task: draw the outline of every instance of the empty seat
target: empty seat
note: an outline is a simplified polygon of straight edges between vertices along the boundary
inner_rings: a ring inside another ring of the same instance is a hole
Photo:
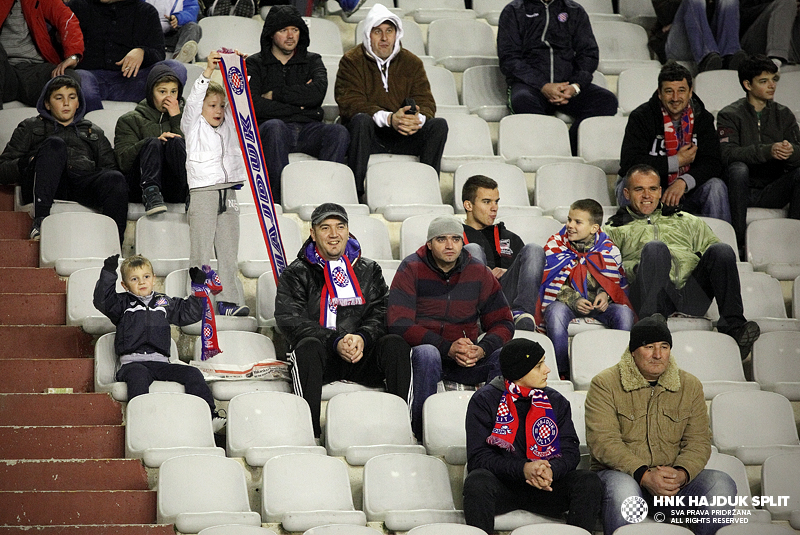
[[[77,270],[70,275],[67,284],[66,304],[67,308],[67,325],[79,326],[87,333],[97,335],[114,332],[116,328],[108,318],[94,307],[93,300],[93,293],[102,268],[97,267]],[[117,285],[117,292],[124,292],[121,284],[121,277],[118,276]]]
[[[321,55],[338,56],[342,56],[344,52],[339,27],[333,21],[318,17],[302,17],[307,25],[309,30],[310,43],[308,47],[308,51],[317,53]]]
[[[240,214],[240,226],[238,262],[239,268],[244,276],[250,278],[258,278],[264,273],[273,269],[271,264],[261,225],[259,214],[254,212]],[[304,241],[299,225],[296,221],[285,216],[277,215],[277,222],[286,259],[290,262],[296,255]]]
[[[447,112],[452,113],[468,113],[468,109],[460,104],[457,91],[455,79],[452,72],[443,67],[434,65],[426,65],[425,70],[430,86],[432,95],[436,104],[437,116]]]
[[[39,267],[54,267],[59,276],[68,276],[79,269],[102,266],[105,259],[110,256],[121,253],[117,224],[109,217],[99,214],[83,212],[52,213],[43,219],[41,227],[41,237],[39,249]]]
[[[474,19],[457,19],[436,20],[430,23],[428,30],[428,53],[435,58],[436,63],[453,72],[462,72],[468,68],[478,65],[496,65],[500,62],[497,56],[496,40],[492,28],[486,21]]]
[[[762,334],[753,346],[752,354],[753,376],[754,380],[760,384],[762,389],[776,392],[783,395],[792,401],[800,401],[800,331],[777,331]]]
[[[323,455],[313,455],[296,453],[273,457],[264,464],[262,483],[262,517],[265,522],[280,522],[286,531],[296,532],[328,524],[341,524],[366,525],[366,515],[361,511],[355,511],[346,464],[337,459]]]
[[[111,144],[112,148],[114,146],[116,125],[119,118],[130,110],[118,108],[112,108],[110,109],[102,109],[96,110],[86,113],[85,118],[101,128],[104,134]]]
[[[345,524],[333,524],[329,525],[312,528],[304,532],[303,535],[373,535],[382,534],[383,532],[367,526],[357,526]]]
[[[630,332],[611,329],[605,329],[596,331],[579,333],[573,338],[570,358],[571,372],[570,376],[576,390],[588,390],[592,379],[601,371],[617,364],[628,346],[630,339]]]
[[[137,222],[135,234],[135,252],[144,256],[149,259],[152,265],[154,274],[159,277],[163,277],[176,270],[189,268],[190,246],[190,233],[187,215],[166,212],[152,216],[142,218]]]
[[[402,222],[400,229],[400,255],[401,261],[411,254],[416,252],[422,246],[426,243],[427,231],[431,221],[441,214],[421,214],[406,218]]]
[[[234,397],[229,403],[226,430],[226,452],[231,457],[244,457],[249,466],[262,466],[272,457],[289,453],[303,453],[325,455],[326,451],[324,447],[316,445],[313,433],[310,409],[305,399],[290,393],[280,392],[261,391],[241,394]]]
[[[656,523],[644,522],[639,524],[627,524],[615,530],[614,535],[688,535],[693,532],[685,527],[676,524]]]
[[[555,351],[551,340],[543,333],[518,329],[514,332],[514,338],[525,338],[539,343],[544,350],[545,354],[545,363],[550,370],[547,381],[547,385],[563,393],[573,391],[574,387],[572,382],[568,380],[561,380],[558,373]]]
[[[260,275],[257,282],[256,297],[256,316],[259,327],[275,327],[276,324],[274,316],[275,308],[275,300],[277,293],[277,286],[273,272],[270,270]]]
[[[627,69],[619,74],[617,85],[617,91],[619,102],[619,106],[623,114],[627,116],[638,106],[649,101],[658,86],[657,78],[661,68],[655,66],[646,66]]]
[[[358,241],[361,246],[361,252],[362,256],[373,260],[383,259],[392,260],[391,244],[387,226],[381,220],[368,216],[354,215],[349,217],[348,227],[350,232]]]
[[[780,82],[777,87],[775,93],[775,101],[785,105],[796,113],[800,110],[800,71],[787,72],[782,73]]]
[[[561,230],[563,226],[561,223],[550,217],[522,215],[517,214],[509,215],[502,214],[498,219],[505,223],[506,228],[515,233],[522,239],[525,244],[531,243],[542,246],[546,243],[550,236]]]
[[[293,162],[284,168],[281,179],[282,204],[284,212],[296,212],[301,219],[310,220],[312,212],[317,206],[326,202],[333,202],[341,205],[352,215],[359,213],[365,215],[369,215],[369,209],[363,205],[359,206],[354,177],[352,171],[348,166],[334,162],[312,160]]]
[[[596,200],[601,206],[612,206],[608,190],[606,174],[599,167],[578,163],[554,163],[541,166],[537,172],[534,191],[535,204],[543,209],[544,214],[552,216],[558,221],[566,223],[570,204],[579,199],[588,198]]]
[[[183,393],[161,392],[139,395],[128,402],[126,414],[125,439],[126,458],[139,458],[149,467],[160,467],[167,459],[185,455],[200,454],[225,456],[225,450],[215,446],[214,434],[212,428],[211,413],[205,401],[199,397]]]
[[[463,0],[397,0],[398,7],[405,13],[412,16],[417,23],[424,24],[428,24],[441,19],[473,19],[477,16],[473,10],[465,8],[465,4]]]
[[[227,316],[216,314],[215,319],[218,332],[231,330],[236,331],[247,331],[254,332],[259,327],[256,318],[251,316],[243,317],[231,316]],[[164,281],[164,293],[173,297],[187,297],[187,292],[188,269],[181,269],[172,272],[167,275]],[[180,328],[183,333],[199,337],[202,323],[199,321],[197,322]],[[239,290],[244,294],[241,282],[237,277],[236,282],[239,286]],[[215,297],[211,296],[213,304]]]
[[[674,332],[671,354],[676,361],[680,368],[694,375],[702,382],[705,399],[709,400],[719,393],[734,390],[760,390],[759,384],[752,381],[746,381],[741,361],[740,352],[735,340],[730,336],[717,332],[694,330]]]
[[[508,2],[505,0],[473,0],[473,9],[476,13],[478,18],[484,18],[491,26],[497,26],[499,22],[499,18],[502,10]]]
[[[599,167],[607,174],[617,174],[620,167],[619,163],[620,153],[627,123],[627,117],[612,116],[610,117],[591,117],[581,122],[578,133],[578,155],[584,159],[587,163]]]
[[[257,20],[231,16],[216,16],[202,18],[198,23],[202,31],[202,36],[198,44],[198,57],[200,61],[205,61],[210,52],[225,47],[251,55],[261,51],[260,40],[263,22]]]
[[[198,337],[195,342],[194,349],[194,359],[197,364],[203,363],[207,366],[213,368],[215,364],[225,369],[225,365],[246,366],[260,362],[268,361],[275,366],[267,379],[212,380],[209,386],[215,399],[222,400],[230,400],[237,395],[248,392],[263,391],[291,392],[291,386],[288,375],[286,364],[277,361],[272,340],[265,336],[255,332],[246,332],[230,330],[226,331],[217,332],[221,353],[205,361],[201,361],[202,343],[202,338]],[[242,377],[249,377],[248,373],[242,373]]]
[[[530,204],[525,175],[518,167],[501,162],[473,162],[460,165],[455,171],[453,190],[454,195],[453,202],[455,213],[460,214],[465,213],[462,198],[462,192],[464,184],[470,176],[479,175],[487,176],[497,182],[500,195],[500,205],[503,210],[510,207],[519,208],[531,215],[541,215],[541,210],[537,214]]]
[[[423,429],[424,445],[428,455],[443,456],[446,462],[450,464],[466,464],[466,434],[464,426],[468,403],[473,393],[472,391],[448,391],[435,394],[426,399],[423,408]]]
[[[552,523],[538,523],[524,526],[514,529],[510,535],[586,535],[586,530],[572,525]]]
[[[788,219],[764,219],[747,225],[746,238],[747,260],[751,263],[756,271],[763,271],[779,280],[793,280],[800,275],[800,220]]]
[[[746,224],[748,225],[756,221],[764,219],[776,219],[788,217],[788,211],[784,208],[769,208],[747,207]]]
[[[738,496],[744,496],[746,499],[746,506],[737,506],[736,508],[740,510],[747,510],[748,522],[760,523],[758,532],[761,533],[760,528],[764,527],[763,524],[771,522],[771,516],[768,511],[761,509],[755,509],[752,504],[750,487],[745,465],[735,456],[720,453],[713,450],[705,468],[722,471],[729,475],[735,482]]]
[[[758,323],[762,333],[785,330],[800,330],[800,319],[787,318],[786,309],[784,304],[782,290],[779,281],[767,274],[759,272],[739,272],[740,285],[745,317]],[[719,320],[719,311],[715,300],[710,306],[707,316],[714,321]]]
[[[439,215],[453,214],[452,206],[442,204],[438,173],[431,167],[418,162],[385,162],[372,165],[368,168],[365,184],[365,196],[371,212],[381,213],[387,221],[401,221],[413,215],[435,213]]]
[[[436,523],[432,524],[427,524],[416,527],[410,530],[407,535],[485,535],[484,531],[475,527],[462,524],[450,523]]]
[[[441,460],[427,455],[405,454],[383,454],[371,459],[364,465],[363,482],[363,508],[369,522],[384,522],[387,529],[395,531],[405,531],[417,526],[432,523],[463,523],[463,512],[455,509],[447,468]]]
[[[245,469],[234,459],[204,455],[186,455],[167,460],[160,468],[158,475],[157,494],[158,507],[157,522],[161,524],[175,524],[175,529],[184,533],[196,533],[205,528],[225,524],[237,524],[261,527],[261,516],[250,509]]]
[[[785,454],[775,455],[765,459],[761,472],[762,494],[771,497],[789,497],[784,503],[778,503],[768,502],[765,506],[775,520],[789,521],[792,528],[800,530],[800,452]]]
[[[462,74],[462,96],[464,104],[472,114],[476,114],[485,120],[491,122],[497,122],[510,113],[507,103],[508,99],[506,80],[498,65],[480,65],[467,68]],[[505,0],[498,0],[504,4]]]
[[[501,119],[499,127],[497,152],[509,163],[516,165],[526,172],[536,172],[540,166],[550,163],[563,162],[584,162],[582,158],[572,157],[567,126],[562,120],[552,116],[529,114],[507,115]]]
[[[738,100],[744,96],[743,90],[739,82],[737,70],[712,70],[697,74],[694,80],[693,87],[693,92],[701,98],[707,110],[716,116],[717,112],[726,106]]]
[[[445,172],[454,172],[462,164],[473,162],[490,162],[503,163],[503,158],[494,154],[489,126],[484,119],[474,115],[454,115],[448,114],[446,118],[448,125],[448,134],[441,161],[441,170]]]
[[[761,465],[767,457],[780,453],[800,452],[800,443],[791,404],[784,396],[772,392],[762,391],[735,391],[718,394],[712,401],[710,411],[711,430],[714,444],[720,452],[736,456],[746,465]]]
[[[643,2],[640,0],[619,0],[619,12],[626,21],[639,25],[649,31],[655,25],[657,18],[651,2]]]
[[[94,352],[94,383],[96,392],[109,392],[116,401],[124,402],[128,400],[127,383],[116,380],[116,373],[118,369],[118,359],[114,349],[115,332],[102,335],[96,342]],[[184,385],[168,381],[154,381],[150,386],[149,393],[165,392],[185,393]],[[174,364],[185,365],[179,358],[178,350],[175,341],[171,340],[170,362]]]
[[[377,455],[396,452],[425,453],[425,448],[417,443],[412,433],[409,410],[405,401],[399,397],[385,392],[362,391],[339,394],[329,400],[326,408],[325,443],[328,454],[334,456],[344,456],[350,465],[362,465],[369,459]]]
[[[614,21],[593,21],[591,25],[599,50],[599,61],[598,70],[607,75],[617,75],[628,68],[645,66],[660,67],[659,62],[651,59],[647,43],[648,39],[647,33],[644,28],[633,23]]]
[[[203,529],[197,535],[277,535],[273,530],[258,526],[251,526],[239,524],[224,524]]]

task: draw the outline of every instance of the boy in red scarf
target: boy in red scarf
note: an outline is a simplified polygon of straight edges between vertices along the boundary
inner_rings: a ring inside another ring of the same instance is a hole
[[[566,511],[566,523],[593,532],[600,510],[602,490],[599,477],[589,470],[575,470],[580,460],[579,441],[572,421],[570,403],[558,392],[546,386],[549,370],[544,361],[544,351],[538,343],[522,338],[513,340],[504,346],[499,357],[502,374],[474,393],[467,410],[466,423],[468,465],[469,472],[463,485],[465,522],[492,534],[496,515],[519,509],[561,519]]]

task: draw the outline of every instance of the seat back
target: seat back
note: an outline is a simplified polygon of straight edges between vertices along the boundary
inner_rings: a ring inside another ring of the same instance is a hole
[[[638,25],[626,22],[610,21],[592,21],[592,30],[598,45],[601,64],[605,60],[632,60],[647,61],[651,60],[647,42],[648,38],[645,29]],[[602,71],[606,74],[619,74],[617,73],[609,73]]]
[[[257,278],[262,274],[272,269],[258,213],[240,213],[239,253],[238,253],[239,267],[245,277]],[[283,215],[278,215],[276,218],[284,251],[287,258],[292,260],[304,242],[304,238],[301,234],[300,227],[296,221]]]
[[[448,134],[441,162],[441,170],[447,172],[454,172],[462,163],[484,159],[503,160],[495,157],[491,139],[491,133],[488,124],[479,116],[463,114],[449,114],[446,118],[448,125]]]
[[[403,220],[400,230],[400,256],[402,261],[409,255],[416,252],[420,247],[426,243],[427,231],[430,224],[439,214],[419,214]]]
[[[196,447],[215,447],[211,421],[211,413],[208,406],[202,398],[187,394],[159,392],[140,395],[130,400],[127,407],[125,432],[126,438],[126,458],[142,458],[144,451],[148,449],[161,448]]]
[[[475,175],[483,175],[493,179],[498,183],[501,206],[530,206],[530,203],[525,175],[518,167],[501,162],[473,162],[460,165],[456,170],[454,176],[454,194],[453,205],[456,213],[465,213],[462,198],[463,187],[467,179]]]
[[[767,496],[783,496],[789,498],[784,503],[773,504],[771,500],[766,504],[766,508],[775,520],[788,520],[800,510],[800,452],[775,455],[766,459],[762,467],[762,486],[763,494]],[[792,527],[797,527],[793,523]]]
[[[694,81],[693,88],[693,93],[698,95],[702,100],[707,110],[715,115],[720,110],[744,96],[744,93],[738,79],[738,73],[734,70],[712,70],[697,74]]]
[[[635,67],[625,70],[619,74],[617,86],[617,91],[619,102],[619,106],[625,116],[629,115],[636,107],[649,101],[658,86],[657,78],[661,68],[653,66],[647,66],[643,67]]]
[[[389,205],[428,204],[442,204],[438,175],[433,168],[422,162],[384,162],[371,165],[367,172],[365,191],[366,199],[371,211],[375,212],[379,208]]]
[[[102,268],[96,267],[77,270],[70,275],[67,284],[66,304],[67,308],[67,325],[74,325],[81,326],[87,332],[91,334],[103,334],[113,332],[116,328],[107,317],[95,308],[93,301],[93,293]],[[118,273],[116,288],[117,293],[125,292],[121,284],[121,277]]]
[[[356,190],[355,181],[352,171],[348,166],[334,162],[313,160],[295,162],[291,163],[284,168],[281,178],[282,206],[286,212],[296,211],[299,206],[310,204],[318,205],[327,202],[332,202],[340,204],[358,204],[358,198]]]
[[[507,105],[508,97],[506,80],[498,65],[479,65],[470,67],[463,72],[462,81],[462,96],[464,105],[469,109],[470,113],[475,113],[487,121],[496,122],[510,113]]]
[[[426,74],[431,87],[431,91],[437,106],[456,106],[460,105],[454,76],[452,72],[440,66],[426,65],[425,68]]]
[[[116,374],[118,367],[118,358],[115,351],[115,332],[101,335],[95,344],[94,353],[94,372],[95,392],[110,392],[117,401],[127,401],[127,384],[117,381]],[[170,343],[170,363],[180,364],[178,349],[174,339]],[[166,385],[160,381],[154,381],[150,387],[150,392],[157,392],[160,387]],[[177,383],[171,383],[179,392],[184,392],[184,386]]]
[[[308,50],[322,55],[342,56],[344,52],[342,44],[342,38],[338,26],[333,21],[317,17],[302,17],[309,29],[310,42]]]
[[[800,392],[800,332],[794,331],[777,331],[762,334],[753,346],[752,360],[753,370],[753,378],[767,390],[776,390],[776,383],[796,383],[796,391]],[[800,400],[789,398],[795,401]]]
[[[65,212],[51,214],[42,221],[39,251],[39,267],[55,267],[59,275],[67,276],[79,269],[102,266],[105,259],[112,255],[121,253],[117,226],[109,216],[86,212]]]
[[[553,156],[570,157],[571,153],[567,126],[562,120],[552,116],[528,114],[519,114],[503,117],[500,122],[498,137],[498,154],[502,155],[506,160],[513,161],[522,156]],[[546,132],[546,135],[531,135],[532,132]]]
[[[589,164],[599,167],[607,174],[617,174],[620,167],[619,163],[620,153],[627,123],[627,117],[613,117],[591,117],[581,122],[578,134],[578,154]]]
[[[796,71],[792,72],[782,73],[780,82],[777,87],[775,93],[775,101],[780,103],[786,106],[796,113],[800,112],[800,73]]]
[[[520,215],[502,215],[499,219],[505,223],[506,228],[515,233],[522,239],[525,244],[532,243],[537,245],[544,246],[549,238],[554,234],[560,231],[563,225],[551,217]]]
[[[485,535],[484,531],[476,527],[460,524],[434,523],[416,527],[410,530],[407,535]]]
[[[108,109],[100,109],[89,112],[85,115],[85,119],[90,121],[101,128],[105,136],[113,148],[115,141],[115,137],[116,125],[119,118],[130,110],[126,110],[123,108],[112,108]]]
[[[188,218],[186,214],[165,212],[157,215],[138,219],[136,226],[135,252],[144,256],[150,260],[153,267],[154,274],[159,277],[164,277],[173,271],[189,267],[190,247],[190,240]]]
[[[747,227],[746,236],[747,259],[753,266],[756,271],[764,271],[781,280],[792,280],[800,275],[800,220],[788,219],[764,219],[750,223]]]
[[[630,332],[610,329],[582,332],[573,337],[570,363],[571,367],[571,378],[576,390],[588,390],[591,380],[601,371],[618,363],[622,355],[628,347],[630,336]]]
[[[272,270],[264,272],[257,280],[256,315],[260,326],[267,326],[268,322],[274,322],[275,304],[275,299],[277,295],[277,286]]]
[[[733,338],[727,335],[713,331],[690,330],[674,332],[671,354],[680,368],[697,377],[701,382],[708,381],[735,381],[744,382],[745,378],[738,346]]]
[[[217,331],[219,346],[222,352],[209,359],[204,360],[208,363],[231,364],[241,365],[250,364],[264,360],[272,360],[276,358],[274,346],[271,339],[259,333],[239,331]],[[200,361],[202,350],[202,338],[197,338],[194,347],[194,360]]]
[[[585,164],[563,162],[565,163],[554,163],[541,166],[537,172],[534,192],[535,204],[543,209],[546,215],[552,215],[556,207],[569,207],[573,201],[584,198],[591,198],[595,200],[601,205],[611,205],[611,200],[609,195],[606,176],[602,169],[594,166]]]
[[[210,52],[225,47],[251,55],[260,51],[261,47],[260,42],[261,33],[264,23],[258,20],[231,16],[214,16],[202,18],[198,23],[202,31],[202,36],[198,44],[198,57],[200,61],[205,61]]]
[[[470,67],[483,64],[497,64],[496,40],[492,28],[486,21],[478,19],[459,18],[434,20],[428,25],[428,52],[440,64],[456,72],[461,72]],[[463,39],[468,35],[470,39]]]
[[[384,259],[392,259],[391,243],[387,226],[380,220],[369,216],[357,215],[350,215],[348,224],[350,233],[360,242],[362,256],[373,260]]]
[[[426,399],[423,408],[423,430],[424,444],[428,455],[444,456],[445,460],[453,464],[466,464],[466,434],[464,424],[468,405],[473,392],[469,391],[449,391],[435,394]]]
[[[9,108],[6,102],[4,109],[0,109],[0,146],[4,149],[10,140],[14,131],[25,119],[36,117],[40,114],[35,107],[26,107]]]
[[[730,223],[723,220],[709,217],[701,216],[700,218],[708,225],[721,242],[725,243],[731,246],[734,251],[737,252],[738,248],[735,231]]]
[[[551,340],[543,333],[518,329],[514,334],[514,338],[525,338],[534,341],[541,345],[545,352],[545,364],[550,370],[548,377],[548,386],[553,386],[553,383],[561,383],[566,381],[560,381],[554,347]]]

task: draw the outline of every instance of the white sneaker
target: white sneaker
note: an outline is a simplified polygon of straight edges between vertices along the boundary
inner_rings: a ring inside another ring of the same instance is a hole
[[[195,61],[197,54],[197,44],[194,40],[190,40],[185,43],[182,47],[179,52],[174,58],[177,61],[184,63],[192,63]]]

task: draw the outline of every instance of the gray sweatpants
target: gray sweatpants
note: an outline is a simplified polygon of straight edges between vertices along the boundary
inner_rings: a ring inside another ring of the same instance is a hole
[[[216,297],[217,302],[222,301],[244,305],[244,298],[237,285],[239,228],[239,207],[235,191],[229,188],[222,190],[190,190],[190,202],[188,212],[190,231],[190,266],[208,265],[215,251],[218,262],[217,272],[224,288]]]

